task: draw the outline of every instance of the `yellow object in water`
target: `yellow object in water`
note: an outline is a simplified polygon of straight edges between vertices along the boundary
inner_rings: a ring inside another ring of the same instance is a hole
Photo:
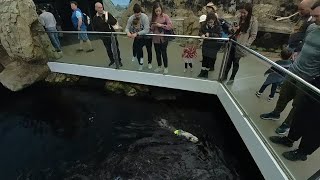
[[[175,129],[174,134],[179,135],[181,134],[180,130],[176,130]]]

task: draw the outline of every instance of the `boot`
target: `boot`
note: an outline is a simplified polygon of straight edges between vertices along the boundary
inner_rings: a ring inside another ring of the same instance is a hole
[[[201,69],[201,71],[199,75],[197,76],[200,77],[204,77],[205,70]]]
[[[209,71],[208,70],[204,70],[203,78],[208,78],[208,75]]]

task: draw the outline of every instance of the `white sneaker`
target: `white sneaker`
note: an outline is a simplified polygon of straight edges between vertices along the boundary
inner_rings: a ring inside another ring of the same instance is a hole
[[[139,65],[139,71],[142,71],[143,69],[143,65]]]
[[[140,58],[140,64],[143,64],[144,62],[143,58]]]
[[[190,71],[193,72],[193,68],[190,68]]]
[[[161,72],[162,70],[162,68],[160,67],[157,68],[153,71],[155,72],[158,73],[156,72]]]
[[[184,71],[184,74],[187,70],[188,69],[184,69],[183,73]]]
[[[152,64],[148,64],[148,69],[152,69]]]
[[[133,62],[137,60],[136,56],[135,58],[134,56],[132,59]]]
[[[168,74],[168,68],[164,68],[164,74]]]

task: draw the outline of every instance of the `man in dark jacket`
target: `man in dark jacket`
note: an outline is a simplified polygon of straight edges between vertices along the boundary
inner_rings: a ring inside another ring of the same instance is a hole
[[[320,144],[320,140],[318,136],[318,130],[320,126],[319,114],[320,104],[320,98],[318,94],[311,92],[304,94],[301,102],[297,105],[296,110],[293,117],[294,119],[292,123],[290,131],[288,135],[283,137],[281,136],[273,136],[269,139],[274,143],[283,145],[288,147],[292,147],[294,142],[299,140],[301,137],[301,140],[298,149],[292,151],[284,152],[283,155],[286,159],[293,161],[303,160],[302,161],[307,160],[307,156],[310,155],[319,148]],[[315,87],[320,88],[320,78],[318,77],[311,82]]]
[[[95,9],[97,12],[93,19],[93,26],[95,31],[106,32],[115,32],[113,26],[117,24],[117,20],[108,12],[104,11],[103,6],[101,3],[97,2],[95,5]],[[112,51],[112,46],[111,35],[109,34],[104,34],[100,36],[102,37],[101,38],[107,51],[110,61],[109,66],[113,65],[115,62],[114,55]],[[117,51],[119,59],[119,64],[121,68],[122,65],[120,55],[119,44],[117,38],[115,38],[116,42]]]
[[[299,53],[301,50],[303,45],[303,41],[305,37],[306,31],[309,26],[309,25],[313,23],[311,20],[312,18],[310,14],[312,10],[311,9],[314,0],[303,0],[298,6],[299,16],[300,16],[298,21],[297,21],[289,38],[288,43],[288,47],[294,51],[295,52]]]

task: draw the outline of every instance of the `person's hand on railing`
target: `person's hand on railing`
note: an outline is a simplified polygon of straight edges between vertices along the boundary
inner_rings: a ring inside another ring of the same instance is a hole
[[[132,35],[131,33],[131,38],[133,39],[137,37],[139,35],[137,33],[133,33]]]
[[[131,33],[129,32],[127,32],[127,37],[131,38]]]

